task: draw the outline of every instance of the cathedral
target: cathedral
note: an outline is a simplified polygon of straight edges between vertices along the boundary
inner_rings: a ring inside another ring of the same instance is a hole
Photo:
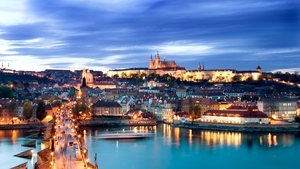
[[[176,61],[171,60],[173,61],[166,61],[165,56],[163,62],[160,58],[158,50],[157,53],[155,56],[154,60],[153,61],[152,55],[151,55],[149,63],[149,69],[153,69],[168,68],[175,68],[180,67],[174,62]]]

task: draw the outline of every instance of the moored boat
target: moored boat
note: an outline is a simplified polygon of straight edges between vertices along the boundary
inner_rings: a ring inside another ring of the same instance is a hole
[[[112,133],[102,134],[95,138],[100,139],[140,139],[147,138],[152,136],[152,133],[136,132],[131,131],[129,132],[120,132]]]

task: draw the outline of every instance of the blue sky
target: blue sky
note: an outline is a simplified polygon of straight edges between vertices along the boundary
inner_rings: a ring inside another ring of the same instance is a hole
[[[260,65],[264,71],[300,71],[300,1],[296,0],[108,0],[12,0],[8,1],[0,1],[0,61],[5,67],[9,63],[11,69],[22,70],[67,69],[81,69],[85,67],[106,72],[108,69],[138,67],[148,67],[150,55],[159,51],[160,55],[168,60],[175,60],[178,65],[183,66],[188,70],[197,68],[198,63],[204,64],[206,69],[223,69],[252,70]]]

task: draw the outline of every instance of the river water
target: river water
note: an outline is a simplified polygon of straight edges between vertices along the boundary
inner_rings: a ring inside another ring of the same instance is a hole
[[[155,127],[139,127],[117,128],[86,128],[86,146],[89,150],[89,161],[94,164],[94,157],[97,152],[97,162],[100,169],[193,169],[200,168],[207,169],[231,169],[235,168],[250,169],[294,169],[299,168],[298,161],[300,157],[300,140],[299,133],[248,133],[219,131],[197,130],[174,128],[166,124],[161,124]],[[124,130],[139,130],[152,132],[154,137],[140,140],[109,140],[97,139],[98,134],[108,133],[112,131],[121,131]]]
[[[0,168],[3,169],[8,169],[18,165],[22,163],[27,162],[28,169],[33,169],[34,163],[36,162],[37,158],[36,154],[41,148],[41,140],[38,139],[36,142],[37,143],[37,147],[35,148],[20,146],[25,143],[34,140],[26,137],[30,135],[29,130],[0,130]],[[29,159],[17,157],[13,156],[24,151],[26,151],[30,149],[34,150],[33,151],[33,155],[32,159]]]
[[[132,127],[110,128],[85,128],[85,144],[89,151],[89,160],[94,165],[94,156],[97,152],[97,162],[100,169],[194,169],[198,168],[209,169],[230,169],[234,168],[251,169],[293,169],[299,168],[300,148],[300,133],[248,133],[221,131],[195,130],[174,128],[166,124],[159,124],[158,126],[150,127]],[[29,135],[27,130],[0,130],[0,169],[7,169],[27,161],[29,169],[33,169],[33,165],[36,160],[36,152],[41,149],[40,140],[37,140],[38,147],[34,149],[34,154],[33,159],[25,159],[12,156],[31,148],[20,146],[33,139],[25,138]],[[121,132],[125,130],[141,131],[152,133],[152,137],[144,139],[116,140],[106,140],[96,138],[101,134],[109,133],[113,131]]]

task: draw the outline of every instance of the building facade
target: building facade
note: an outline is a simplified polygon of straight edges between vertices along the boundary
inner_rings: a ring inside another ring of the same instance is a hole
[[[245,111],[240,111],[222,110],[209,110],[205,112],[202,117],[202,121],[206,122],[221,123],[225,123],[244,124],[268,124],[269,122],[269,120],[268,116],[264,113],[260,111],[251,111],[253,110]]]
[[[96,116],[123,116],[122,110],[122,106],[119,103],[111,101],[103,101],[99,100],[94,104],[92,106],[93,110],[93,114]]]
[[[273,118],[274,119],[280,119],[289,120],[295,117],[297,112],[297,99],[293,99],[284,97],[285,98],[264,98],[257,102],[257,106],[259,111],[261,111],[267,114],[268,116]]]
[[[202,117],[203,113],[209,110],[219,110],[220,108],[220,107],[219,103],[212,99],[208,98],[186,98],[182,103],[182,111],[189,113],[190,117],[192,115],[192,111],[194,111],[195,115],[195,119],[196,118]]]

